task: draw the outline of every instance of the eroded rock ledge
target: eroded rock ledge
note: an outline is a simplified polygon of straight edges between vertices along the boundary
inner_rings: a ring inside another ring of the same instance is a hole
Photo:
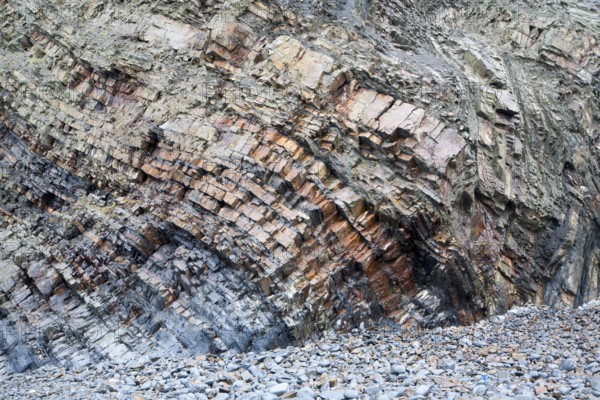
[[[190,354],[268,349],[300,341],[329,329],[343,330],[388,319],[408,325],[467,324],[523,303],[578,305],[599,295],[598,160],[600,65],[598,8],[590,3],[520,3],[517,11],[500,1],[479,1],[450,7],[435,1],[328,1],[296,4],[263,1],[217,2],[80,1],[0,0],[0,242],[0,372],[22,371],[48,362],[78,368],[102,357],[125,359],[141,354]]]

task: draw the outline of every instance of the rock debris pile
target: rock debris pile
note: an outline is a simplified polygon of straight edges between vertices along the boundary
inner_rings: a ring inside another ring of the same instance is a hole
[[[302,347],[291,347],[259,353],[212,355],[183,359],[142,359],[120,363],[112,361],[101,362],[81,370],[71,370],[43,367],[36,371],[2,377],[0,394],[11,399],[43,398],[48,399],[150,399],[154,398],[199,399],[246,399],[251,400],[300,399],[342,400],[347,399],[512,399],[516,400],[551,399],[600,399],[600,301],[595,301],[573,310],[551,310],[547,308],[515,308],[504,316],[495,317],[469,327],[438,328],[425,331],[404,331],[393,328],[383,328],[379,330],[358,330],[309,343]]]

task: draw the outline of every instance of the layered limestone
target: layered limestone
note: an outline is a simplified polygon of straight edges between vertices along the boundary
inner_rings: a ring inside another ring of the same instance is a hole
[[[267,349],[298,342],[329,329],[344,330],[389,319],[405,326],[470,323],[523,303],[575,306],[599,295],[600,234],[598,218],[600,55],[599,6],[587,2],[507,4],[482,0],[452,7],[429,1],[217,2],[117,1],[0,0],[0,372],[23,371],[49,362],[78,368],[104,357],[116,359]]]

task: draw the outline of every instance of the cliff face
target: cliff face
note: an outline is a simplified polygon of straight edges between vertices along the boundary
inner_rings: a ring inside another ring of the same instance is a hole
[[[342,330],[387,318],[406,325],[466,324],[521,304],[576,305],[599,295],[600,232],[599,227],[600,11],[593,2],[525,3],[480,0],[463,5],[421,0],[285,2],[281,1],[131,1],[0,0],[0,370],[20,371],[50,362],[79,368],[100,357],[119,359],[148,355],[258,350],[296,342],[328,329]]]

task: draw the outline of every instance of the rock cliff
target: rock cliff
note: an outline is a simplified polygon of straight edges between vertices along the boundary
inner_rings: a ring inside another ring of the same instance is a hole
[[[0,372],[22,371],[48,363],[78,368],[101,358],[123,359],[212,352],[262,350],[297,342],[330,329],[342,331],[387,320],[406,326],[467,324],[526,303],[573,306],[598,296],[600,289],[600,181],[600,5],[591,1],[543,2],[389,0],[229,1],[0,0]]]

